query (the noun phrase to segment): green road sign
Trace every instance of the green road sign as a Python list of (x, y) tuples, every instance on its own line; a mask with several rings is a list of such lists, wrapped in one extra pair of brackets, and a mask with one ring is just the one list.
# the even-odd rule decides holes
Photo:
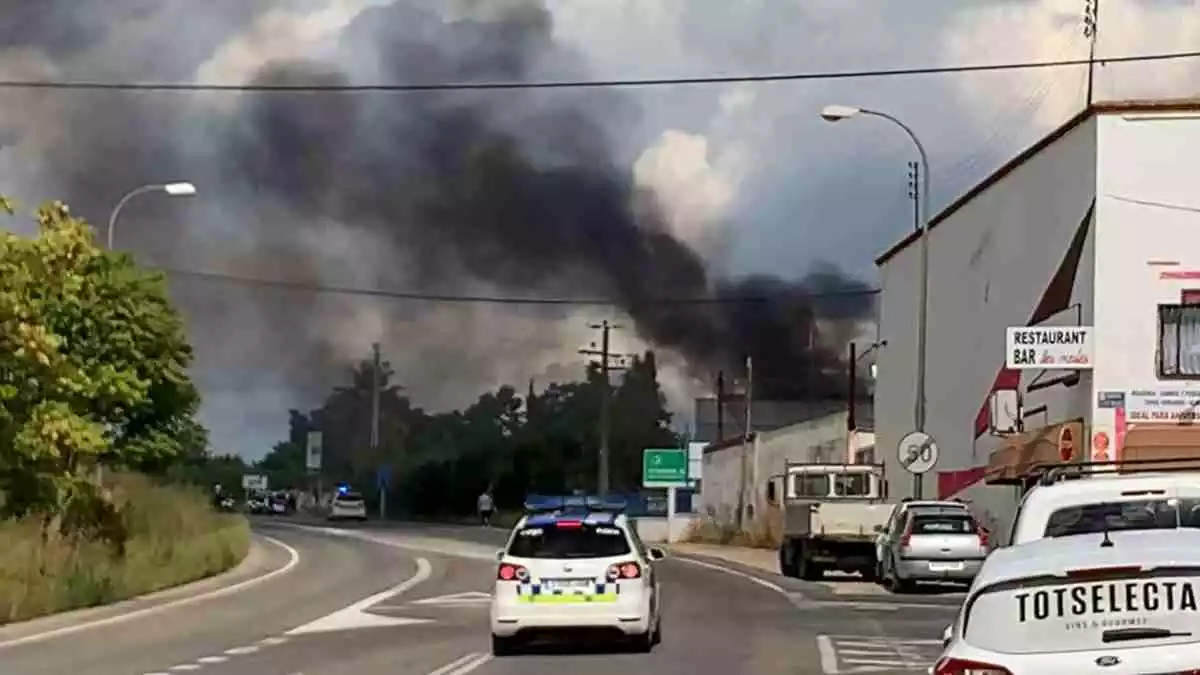
[(643, 454), (643, 486), (647, 488), (682, 487), (688, 487), (688, 452), (684, 449), (674, 448), (672, 449), (644, 449)]

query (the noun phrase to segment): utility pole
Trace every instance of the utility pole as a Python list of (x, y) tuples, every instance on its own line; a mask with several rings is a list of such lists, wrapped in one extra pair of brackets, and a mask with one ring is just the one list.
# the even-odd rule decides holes
[(610, 400), (611, 396), (609, 376), (612, 371), (620, 370), (621, 366), (610, 363), (613, 358), (624, 359), (623, 355), (612, 355), (610, 349), (610, 334), (612, 330), (620, 330), (621, 326), (612, 324), (605, 320), (598, 324), (592, 324), (591, 328), (601, 331), (601, 345), (597, 351), (593, 342), (590, 348), (578, 350), (580, 354), (598, 357), (602, 382), (599, 427), (598, 470), (597, 482), (598, 494), (602, 496), (609, 492), (609, 464)]
[(716, 396), (717, 432), (716, 443), (724, 440), (725, 391), (725, 384), (724, 371), (718, 371), (716, 387)]
[(1094, 99), (1093, 93), (1094, 89), (1094, 71), (1096, 48), (1098, 39), (1099, 11), (1100, 0), (1085, 0), (1085, 6), (1083, 22), (1083, 34), (1089, 41), (1088, 70), (1087, 74), (1085, 107), (1090, 107)]
[(372, 362), (371, 422), (370, 435), (370, 445), (371, 455), (377, 463), (377, 478), (379, 493), (379, 507), (381, 520), (386, 518), (386, 507), (387, 491), (386, 486), (381, 479), (383, 466), (379, 448), (380, 436), (380, 406), (381, 372), (382, 366), (381, 359), (380, 344), (376, 341), (372, 346), (373, 355)]
[(752, 464), (750, 458), (753, 436), (752, 418), (753, 400), (753, 373), (752, 358), (748, 355), (745, 362), (746, 377), (744, 401), (745, 411), (745, 423), (743, 431), (743, 443), (740, 466), (740, 478), (737, 521), (738, 530), (744, 529), (745, 514), (747, 502), (746, 497), (746, 485), (748, 477), (751, 484), (751, 495), (757, 495), (757, 458), (756, 453)]

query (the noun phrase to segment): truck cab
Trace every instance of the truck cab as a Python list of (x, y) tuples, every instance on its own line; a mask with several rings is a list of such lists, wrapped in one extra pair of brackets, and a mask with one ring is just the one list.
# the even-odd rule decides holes
[(876, 572), (875, 538), (877, 529), (885, 524), (893, 506), (882, 503), (887, 494), (882, 465), (868, 464), (788, 463), (783, 476), (783, 538), (779, 553), (780, 568), (783, 575), (810, 580), (820, 580), (828, 570), (860, 573), (866, 580), (873, 580)]

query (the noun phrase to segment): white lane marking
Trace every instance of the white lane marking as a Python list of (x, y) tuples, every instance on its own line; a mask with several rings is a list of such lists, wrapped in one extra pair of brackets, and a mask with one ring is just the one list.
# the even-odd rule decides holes
[(182, 664), (173, 666), (168, 670), (175, 672), (182, 672), (195, 671), (200, 670), (203, 666), (193, 663), (186, 664)]
[(259, 641), (257, 644), (264, 646), (275, 646), (283, 644), (288, 642), (288, 638), (284, 637), (270, 637)]
[(479, 591), (469, 591), (467, 592), (457, 593), (418, 600), (414, 601), (408, 604), (415, 605), (463, 606), (479, 606), (490, 605), (492, 600), (492, 594)]
[(252, 578), (197, 595), (187, 597), (116, 615), (78, 624), (70, 625), (0, 642), (0, 650), (72, 634), (86, 630), (122, 623), (131, 620), (157, 614), (183, 606), (228, 595), (286, 574), (294, 569), (300, 563), (300, 553), (293, 547), (278, 539), (263, 535), (258, 535), (267, 541), (282, 548), (288, 553), (289, 559), (282, 567)]
[(777, 584), (741, 571), (715, 564), (687, 557), (676, 557), (675, 559), (694, 565), (718, 571), (739, 577), (780, 594), (795, 601), (803, 601), (804, 595), (798, 592), (787, 590)]
[(941, 641), (933, 639), (917, 639), (880, 636), (852, 635), (819, 635), (816, 639), (824, 673), (847, 675), (885, 670), (924, 671), (934, 662), (941, 650)]
[(398, 540), (373, 534), (368, 530), (349, 530), (327, 527), (304, 525), (293, 523), (278, 523), (279, 527), (287, 527), (332, 536), (356, 539), (390, 547), (437, 554), (460, 558), (495, 562), (495, 550), (486, 545), (473, 542), (465, 542), (449, 539), (399, 533), (404, 539)]
[(417, 558), (417, 570), (414, 576), (397, 585), (358, 601), (342, 609), (286, 632), (285, 635), (294, 635), (375, 627), (406, 625), (432, 622), (429, 620), (398, 617), (391, 617), (367, 613), (366, 609), (394, 596), (403, 594), (431, 577), (432, 566), (427, 558)]
[(433, 671), (428, 675), (464, 675), (476, 669), (493, 659), (491, 654), (473, 652), (475, 653), (469, 653), (444, 665)]
[(217, 664), (222, 663), (228, 660), (229, 656), (206, 656), (198, 659), (197, 658), (197, 662), (203, 664)]
[(223, 652), (224, 654), (234, 656), (247, 655), (255, 653), (261, 650), (259, 646), (252, 645), (248, 646), (238, 647), (228, 649)]
[(839, 672), (836, 652), (829, 637), (824, 635), (818, 635), (816, 638), (821, 667), (824, 675), (838, 675)]

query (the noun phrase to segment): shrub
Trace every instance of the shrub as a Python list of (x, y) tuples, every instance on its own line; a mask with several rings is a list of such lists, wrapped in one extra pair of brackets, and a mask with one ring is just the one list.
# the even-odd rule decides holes
[(778, 549), (782, 540), (782, 513), (778, 508), (767, 507), (744, 523), (740, 530), (736, 523), (736, 519), (729, 508), (719, 511), (711, 510), (699, 519), (692, 522), (683, 538), (688, 542), (770, 549)]
[(0, 624), (72, 609), (101, 605), (197, 580), (232, 568), (242, 560), (249, 549), (249, 526), (243, 517), (215, 512), (203, 494), (183, 487), (157, 485), (140, 476), (124, 475), (113, 479), (110, 498), (126, 534), (122, 552), (110, 542), (82, 537), (63, 537), (47, 529), (42, 519), (0, 521), (0, 610)]

